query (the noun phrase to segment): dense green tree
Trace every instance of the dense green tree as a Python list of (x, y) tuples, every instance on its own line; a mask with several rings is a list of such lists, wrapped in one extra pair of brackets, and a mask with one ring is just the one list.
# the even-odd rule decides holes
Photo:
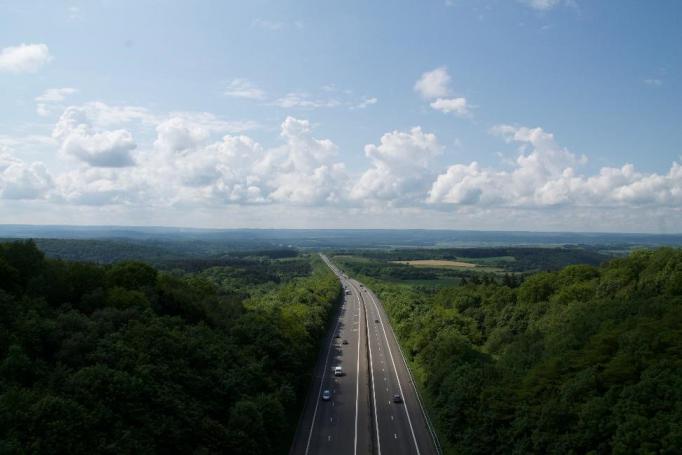
[(191, 274), (182, 272), (164, 273), (144, 263), (127, 262), (106, 266), (46, 259), (31, 241), (0, 245), (0, 453), (284, 453), (289, 445), (317, 352), (318, 343), (341, 291), (337, 279), (317, 257), (290, 258), (290, 254), (272, 252), (278, 258), (240, 257), (238, 270), (231, 265)]
[(542, 272), (528, 276), (520, 286), (508, 276), (498, 284), (481, 279), (428, 294), (418, 293), (413, 287), (374, 280), (371, 284), (379, 291), (434, 418), (447, 453), (615, 453), (680, 453), (682, 438), (682, 305), (680, 278), (682, 250), (666, 248), (655, 250), (642, 250), (599, 267), (574, 264), (556, 272)]

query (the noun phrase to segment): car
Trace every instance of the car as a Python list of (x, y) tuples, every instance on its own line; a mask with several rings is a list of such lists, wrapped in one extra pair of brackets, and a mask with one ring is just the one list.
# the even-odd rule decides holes
[(402, 403), (403, 400), (402, 399), (401, 395), (399, 393), (395, 393), (394, 395), (393, 393), (393, 402), (396, 403)]
[(329, 401), (331, 398), (331, 394), (330, 390), (326, 389), (322, 392), (321, 398), (325, 401)]
[(340, 334), (337, 333), (335, 336), (335, 338), (340, 338), (341, 337)]
[(334, 376), (343, 376), (343, 371), (341, 366), (338, 366), (334, 367)]
[(379, 323), (379, 319), (375, 319), (375, 323)]
[(342, 342), (343, 345), (348, 345), (348, 340), (344, 339)]

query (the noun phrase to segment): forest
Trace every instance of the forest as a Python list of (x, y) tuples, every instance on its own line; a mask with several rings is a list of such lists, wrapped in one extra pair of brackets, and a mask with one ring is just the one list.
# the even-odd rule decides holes
[(143, 262), (125, 261), (106, 265), (47, 258), (32, 240), (0, 243), (0, 453), (222, 453), (247, 454), (287, 452), (294, 431), (322, 334), (341, 293), (339, 282), (318, 257), (264, 253), (265, 258), (239, 257), (226, 264), (207, 264), (161, 271)]
[(682, 444), (682, 256), (682, 249), (663, 248), (633, 252), (627, 257), (614, 259), (600, 266), (572, 265), (557, 271), (534, 273), (521, 282), (504, 283), (496, 280), (430, 290), (368, 277), (362, 277), (380, 295), (418, 382), (446, 453), (458, 454), (523, 453), (616, 453), (678, 453)]

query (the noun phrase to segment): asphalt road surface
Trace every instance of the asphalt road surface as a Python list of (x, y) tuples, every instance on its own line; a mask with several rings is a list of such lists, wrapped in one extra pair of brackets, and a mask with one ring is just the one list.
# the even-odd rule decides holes
[[(323, 255), (322, 257), (348, 291), (323, 344), (317, 363), (311, 386), (290, 453), (295, 454), (438, 454), (437, 446), (405, 361), (382, 305), (377, 296), (359, 282), (346, 276)], [(340, 365), (344, 375), (336, 376), (333, 369)], [(326, 389), (332, 393), (328, 401), (321, 398)], [(396, 403), (393, 397), (400, 394), (401, 402)]]

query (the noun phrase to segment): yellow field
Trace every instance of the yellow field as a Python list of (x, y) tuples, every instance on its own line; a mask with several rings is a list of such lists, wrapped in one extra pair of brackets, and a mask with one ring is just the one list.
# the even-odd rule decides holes
[(391, 262), (405, 264), (417, 267), (431, 267), (454, 268), (473, 268), (477, 267), (477, 264), (470, 263), (457, 261), (445, 260), (414, 260), (410, 261), (393, 261)]

